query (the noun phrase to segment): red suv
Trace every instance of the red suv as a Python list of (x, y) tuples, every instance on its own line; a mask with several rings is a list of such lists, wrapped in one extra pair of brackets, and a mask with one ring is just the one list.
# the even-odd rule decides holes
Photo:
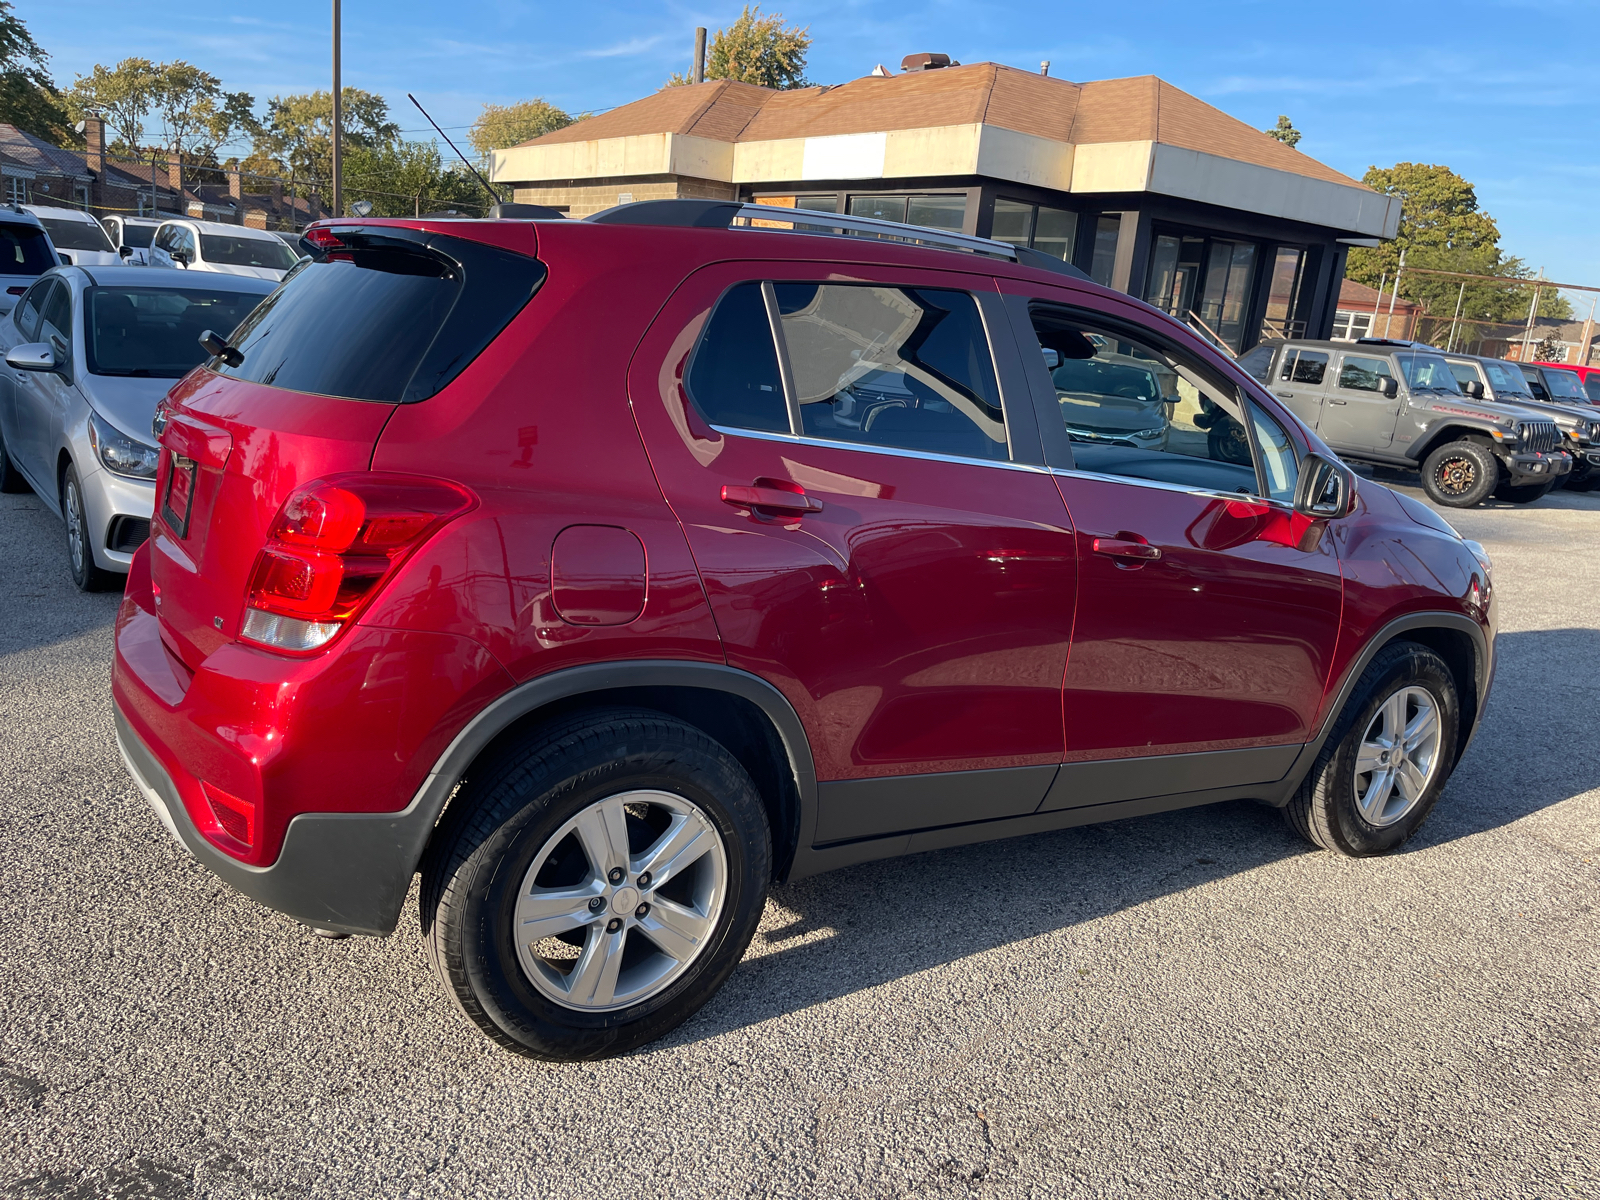
[(654, 1040), (704, 1004), (741, 960), (771, 884), (873, 859), (1242, 797), (1272, 803), (1314, 843), (1349, 856), (1393, 850), (1425, 819), (1477, 725), (1492, 680), (1494, 624), (1488, 561), (1428, 508), (1354, 475), (1248, 376), (1165, 315), (1032, 250), (913, 227), (714, 201), (634, 203), (585, 220), (360, 220), (323, 222), (306, 236), (314, 253), (162, 401), (156, 515), (117, 619), (113, 694), (126, 764), (163, 820), (195, 857), (242, 892), (323, 931), (388, 935), (420, 869), (422, 931), (441, 978), (467, 1015), (502, 1046), (545, 1059), (592, 1059)]

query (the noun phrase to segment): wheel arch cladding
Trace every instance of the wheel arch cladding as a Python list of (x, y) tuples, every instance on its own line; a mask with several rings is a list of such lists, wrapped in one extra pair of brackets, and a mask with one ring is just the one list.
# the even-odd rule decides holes
[(1482, 429), (1455, 425), (1445, 425), (1429, 434), (1426, 440), (1419, 446), (1414, 447), (1410, 453), (1419, 465), (1424, 462), (1429, 455), (1441, 447), (1457, 441), (1468, 441), (1480, 446), (1494, 454), (1496, 446), (1491, 435)]
[(1456, 686), (1459, 717), (1456, 744), (1451, 765), (1459, 761), (1466, 748), (1476, 724), (1484, 683), (1478, 649), (1472, 637), (1460, 629), (1440, 626), (1421, 626), (1396, 633), (1385, 645), (1402, 640), (1421, 644), (1439, 655), (1449, 669)]
[[(662, 712), (698, 729), (726, 748), (747, 771), (761, 796), (773, 838), (773, 878), (785, 879), (801, 843), (803, 822), (815, 820), (815, 775), (802, 725), (781, 694), (754, 676), (715, 664), (641, 663), (578, 668), (530, 683), (498, 701), (473, 724), (483, 723), (469, 758), (450, 773), (450, 802), (441, 804), (432, 829), (437, 831), (457, 794), (454, 783), (469, 776), (475, 764), (486, 762), (532, 737), (547, 724), (592, 710), (622, 707), (644, 708)], [(525, 693), (526, 705), (515, 702)]]

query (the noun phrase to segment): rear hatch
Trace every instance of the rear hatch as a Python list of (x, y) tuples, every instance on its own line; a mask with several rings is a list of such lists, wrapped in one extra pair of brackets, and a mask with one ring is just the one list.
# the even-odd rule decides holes
[[(379, 434), (398, 405), (425, 401), (451, 383), (518, 313), (544, 278), (530, 226), (525, 226), (526, 254), (423, 228), (378, 223), (315, 228), (307, 237), (320, 243), (321, 253), (297, 266), (280, 287), (227, 336), (229, 350), (188, 375), (163, 401), (155, 417), (162, 453), (151, 541), (151, 571), (162, 634), (170, 648), (193, 670), (218, 647), (237, 638), (252, 569), (280, 506), (302, 484), (331, 474), (368, 470)], [(508, 230), (484, 230), (494, 241), (506, 243)]]

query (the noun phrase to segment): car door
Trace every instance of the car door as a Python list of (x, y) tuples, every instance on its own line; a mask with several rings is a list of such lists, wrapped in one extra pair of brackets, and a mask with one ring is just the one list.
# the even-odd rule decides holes
[(1318, 429), (1322, 419), (1328, 384), (1328, 370), (1331, 354), (1327, 351), (1290, 346), (1283, 350), (1269, 388), (1297, 418), (1311, 429)]
[(1343, 351), (1339, 358), (1336, 374), (1326, 391), (1321, 419), (1316, 427), (1319, 434), (1336, 450), (1390, 452), (1398, 417), (1404, 403), (1402, 384), (1387, 357)]
[(636, 355), (629, 382), (635, 414), (665, 495), (684, 525), (731, 665), (758, 674), (784, 692), (808, 729), (820, 782), (817, 827), (801, 833), (813, 845), (1033, 812), (1053, 779), (1063, 754), (1060, 683), (1069, 648), (1076, 576), (1074, 537), (1039, 450), (1035, 417), (992, 281), (979, 275), (789, 262), (712, 265), (691, 276), (664, 308)]
[(1115, 354), (1145, 359), (1178, 376), (1180, 399), (1160, 450), (1068, 440), (1059, 400), (1046, 372), (1023, 354), (1038, 397), (1044, 449), (1077, 535), (1080, 567), (1079, 596), (1071, 655), (1064, 681), (1066, 762), (1043, 807), (1052, 809), (1267, 782), (1282, 778), (1317, 721), (1337, 636), (1343, 590), (1334, 542), (1326, 527), (1293, 514), (1292, 499), (1305, 443), (1289, 421), (1246, 395), (1239, 378), (1176, 323), (1154, 324), (1144, 310), (1075, 291), (1003, 283), (1020, 339), (1030, 338), (1068, 358)]
[[(7, 439), (8, 449), (15, 447), (13, 456), (47, 503), (55, 502), (51, 429), (53, 416), (61, 405), (62, 374), (44, 371), (15, 371), (16, 440)], [(65, 365), (70, 370), (71, 353), (70, 292), (62, 280), (52, 279), (39, 305), (39, 319), (30, 340), (49, 345), (55, 354), (58, 366)]]
[(169, 224), (164, 224), (158, 228), (153, 238), (149, 253), (149, 265), (169, 268), (176, 266), (171, 253), (175, 245), (174, 238), (177, 232), (177, 227)]
[[(8, 317), (0, 319), (0, 354), (12, 348), (32, 341), (40, 319), (40, 306), (54, 284), (53, 278), (35, 282), (20, 299)], [(27, 384), (27, 373), (5, 364), (0, 370), (0, 433), (14, 462), (21, 466), (18, 456), (21, 440), (18, 398), (19, 390)]]

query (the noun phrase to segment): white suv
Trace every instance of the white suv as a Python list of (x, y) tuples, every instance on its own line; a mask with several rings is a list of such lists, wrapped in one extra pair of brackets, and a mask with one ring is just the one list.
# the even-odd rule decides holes
[(274, 234), (237, 225), (191, 219), (175, 219), (164, 222), (156, 231), (149, 253), (150, 266), (179, 267), (278, 281), (296, 264), (297, 256)]
[(82, 266), (121, 266), (123, 261), (100, 223), (88, 213), (78, 209), (59, 206), (41, 206), (29, 205), (22, 208), (37, 218), (63, 261)]

